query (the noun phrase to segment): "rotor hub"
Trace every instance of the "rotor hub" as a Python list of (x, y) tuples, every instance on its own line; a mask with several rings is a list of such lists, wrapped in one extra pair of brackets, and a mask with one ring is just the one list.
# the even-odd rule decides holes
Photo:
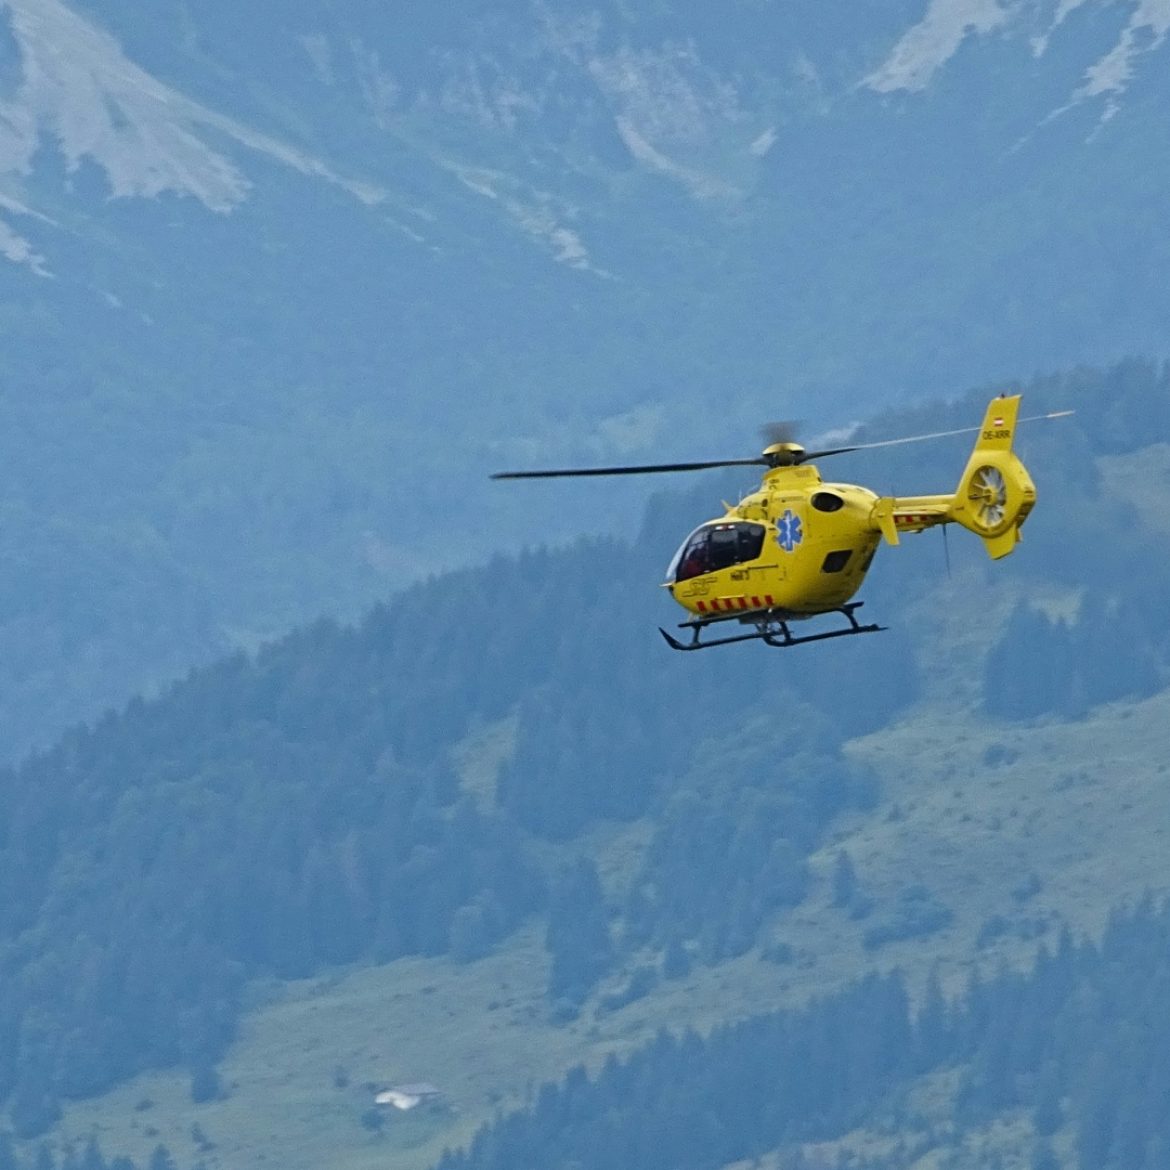
[(768, 466), (774, 468), (796, 465), (804, 461), (806, 452), (804, 447), (798, 443), (785, 441), (772, 444), (763, 450), (762, 455)]

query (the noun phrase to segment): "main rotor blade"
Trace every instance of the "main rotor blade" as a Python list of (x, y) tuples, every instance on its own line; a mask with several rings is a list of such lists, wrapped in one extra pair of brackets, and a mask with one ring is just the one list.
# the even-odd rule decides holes
[(737, 466), (768, 466), (768, 461), (762, 458), (629, 466), (506, 472), (492, 474), (490, 478), (498, 480), (567, 477), (625, 475), (688, 471)]
[[(881, 448), (922, 441), (973, 433), (981, 431), (980, 425), (958, 429), (847, 446), (804, 453), (798, 462), (807, 462), (813, 459), (860, 450)], [(1018, 419), (1016, 424), (1060, 418), (1073, 415), (1076, 411), (1066, 410)]]

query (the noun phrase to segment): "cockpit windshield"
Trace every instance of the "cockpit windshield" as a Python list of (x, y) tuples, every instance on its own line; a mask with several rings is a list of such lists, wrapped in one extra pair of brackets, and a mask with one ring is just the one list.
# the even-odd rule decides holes
[(765, 529), (763, 525), (747, 522), (716, 522), (706, 524), (695, 530), (675, 555), (667, 571), (667, 582), (679, 582), (758, 558), (763, 548)]

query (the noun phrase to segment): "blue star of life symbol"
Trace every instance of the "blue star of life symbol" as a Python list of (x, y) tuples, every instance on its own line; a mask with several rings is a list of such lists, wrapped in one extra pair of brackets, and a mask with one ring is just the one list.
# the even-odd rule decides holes
[(802, 523), (800, 517), (788, 509), (777, 522), (777, 543), (787, 552), (792, 552), (795, 546), (801, 543), (803, 538)]

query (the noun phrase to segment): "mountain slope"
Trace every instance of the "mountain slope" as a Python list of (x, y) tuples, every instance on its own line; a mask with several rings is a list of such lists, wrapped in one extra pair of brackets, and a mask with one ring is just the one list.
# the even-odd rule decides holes
[[(485, 490), (484, 471), (508, 465), (744, 452), (760, 419), (797, 415), (830, 427), (884, 404), (1016, 372), (1160, 351), (1165, 313), (1162, 126), (1165, 17), (1160, 3), (1017, 4), (956, 0), (860, 7), (845, 19), (811, 3), (784, 6), (661, 4), (651, 13), (521, 2), (403, 18), (358, 4), (296, 4), (273, 16), (221, 5), (13, 0), (0, 11), (0, 92), (7, 129), (0, 141), (0, 286), (8, 377), (0, 390), (5, 562), (15, 567), (3, 627), (9, 665), (0, 679), (8, 757), (222, 652), (259, 641), (327, 609), (351, 617), (390, 588), (491, 551), (613, 526), (604, 516), (641, 507), (649, 488), (626, 484), (544, 497)], [(473, 502), (471, 523), (452, 522), (450, 499)]]
[[(843, 980), (875, 961), (961, 969), (975, 948), (1017, 957), (1064, 921), (1092, 929), (1115, 901), (1157, 877), (1159, 750), (1170, 649), (1155, 618), (1167, 565), (1150, 557), (1152, 531), (1095, 470), (1149, 459), (1148, 430), (1167, 410), (1163, 371), (1135, 364), (1027, 388), (1030, 409), (1109, 400), (1105, 424), (1088, 413), (1028, 431), (1021, 445), (1043, 493), (1018, 555), (998, 566), (957, 536), (948, 581), (939, 544), (926, 538), (884, 553), (865, 595), (891, 633), (786, 653), (671, 655), (655, 635), (663, 600), (651, 584), (672, 543), (710, 506), (706, 489), (660, 501), (635, 545), (606, 541), (505, 559), (414, 588), (349, 630), (321, 622), (250, 657), (238, 654), (0, 777), (3, 1075), (14, 1125), (31, 1135), (51, 1124), (61, 1101), (90, 1095), (149, 1068), (183, 1064), (199, 1084), (231, 1048), (251, 997), (270, 980), (301, 979), (339, 965), (391, 964), (367, 983), (376, 995), (405, 993), (441, 976), (450, 994), (483, 1000), (475, 971), (509, 970), (485, 964), (516, 945), (536, 967), (509, 995), (516, 1009), (495, 1044), (515, 1069), (517, 1046), (535, 1043), (547, 1076), (565, 1059), (656, 1028), (665, 1009), (726, 1020), (767, 996), (808, 994), (802, 964), (815, 961), (817, 985)], [(445, 1078), (460, 1080), (465, 1128), (426, 1127), (414, 1136), (424, 1158), (482, 1117), (492, 1092), (517, 1098), (515, 1079), (455, 1078), (460, 1065), (498, 1069), (471, 1034), (434, 1053)], [(962, 466), (966, 443), (881, 458), (906, 490), (946, 486)], [(880, 420), (899, 430), (942, 430), (976, 413), (982, 394), (956, 406)], [(348, 1149), (352, 1134), (356, 1092), (323, 1103), (322, 1135)], [(435, 1000), (436, 1018), (407, 1000), (397, 1026), (428, 1037), (451, 1005)], [(340, 1063), (361, 1061), (372, 1081), (388, 1050), (350, 1037)], [(270, 1093), (264, 1049), (239, 1057), (249, 1083)], [(1082, 650), (1060, 678), (1046, 682), (1038, 670), (1072, 641)], [(225, 1130), (263, 1106), (240, 1102), (207, 1109)], [(1031, 681), (1031, 706), (995, 714), (1006, 687)], [(1090, 824), (1105, 849), (1125, 841), (1125, 870), (1082, 844)], [(532, 921), (541, 922), (548, 961), (533, 958)], [(837, 465), (866, 481), (861, 452)], [(592, 1027), (612, 1015), (614, 1028), (597, 1048)], [(1113, 775), (1123, 747), (1134, 755), (1130, 775)], [(102, 1108), (135, 1118), (124, 1094)], [(1086, 560), (1083, 533), (1102, 551)]]
[[(1164, 892), (1166, 693), (1140, 704), (1118, 703), (1079, 726), (1009, 727), (917, 709), (901, 724), (850, 744), (849, 751), (876, 765), (882, 796), (870, 813), (843, 817), (813, 859), (814, 883), (803, 905), (776, 915), (750, 953), (659, 982), (647, 995), (615, 1010), (603, 1006), (648, 959), (641, 953), (614, 970), (571, 1023), (550, 1022), (545, 991), (549, 964), (538, 929), (522, 931), (497, 953), (467, 966), (447, 958), (409, 959), (284, 986), (277, 1001), (249, 1015), (220, 1069), (227, 1099), (193, 1108), (185, 1074), (144, 1076), (95, 1101), (68, 1106), (63, 1131), (81, 1138), (96, 1128), (106, 1148), (146, 1155), (158, 1139), (195, 1159), (188, 1131), (196, 1118), (230, 1165), (278, 1155), (289, 1166), (315, 1167), (325, 1155), (353, 1168), (383, 1164), (390, 1154), (403, 1166), (430, 1167), (445, 1148), (461, 1144), (498, 1111), (530, 1104), (533, 1083), (559, 1079), (577, 1062), (597, 1071), (610, 1051), (622, 1055), (651, 1040), (659, 1027), (700, 1030), (824, 994), (871, 968), (902, 970), (917, 996), (933, 970), (951, 995), (961, 991), (972, 972), (1028, 965), (1040, 943), (1055, 949), (1064, 926), (1097, 938), (1112, 908), (1147, 891)], [(375, 1087), (421, 1077), (447, 1092), (455, 1113), (373, 1134), (360, 1124)], [(943, 928), (874, 946), (864, 941), (903, 915), (907, 891), (924, 885), (954, 916)], [(834, 903), (834, 869), (842, 851), (853, 860), (860, 889), (872, 904), (866, 916)], [(643, 844), (611, 828), (581, 842), (599, 861)], [(333, 1085), (338, 1065), (348, 1073), (349, 1085)], [(155, 1103), (146, 1117), (134, 1107), (146, 1097)]]

